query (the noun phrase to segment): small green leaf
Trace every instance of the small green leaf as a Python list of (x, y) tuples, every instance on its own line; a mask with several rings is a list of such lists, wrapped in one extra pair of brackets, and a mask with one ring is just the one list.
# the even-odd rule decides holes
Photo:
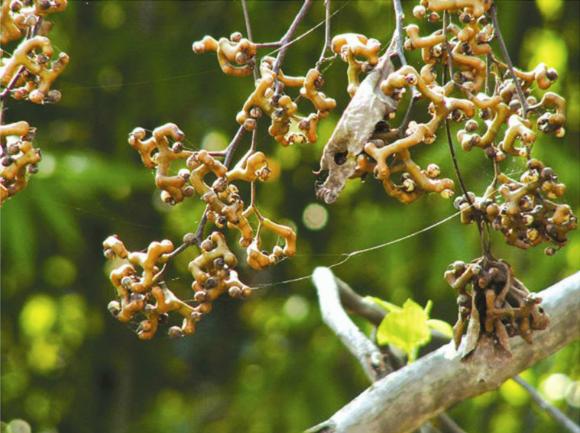
[(429, 319), (427, 322), (429, 328), (442, 334), (446, 337), (450, 339), (453, 338), (453, 330), (452, 326), (448, 323), (444, 321), (436, 319)]
[(428, 316), (422, 307), (410, 299), (408, 299), (399, 311), (393, 311), (384, 318), (378, 328), (377, 335), (377, 340), (380, 345), (392, 344), (405, 351), (411, 363), (416, 359), (419, 347), (429, 342), (431, 338), (430, 330), (427, 324)]
[(375, 297), (368, 296), (364, 299), (375, 303), (389, 313), (398, 312), (402, 310), (402, 308), (394, 304), (388, 302), (376, 297)]

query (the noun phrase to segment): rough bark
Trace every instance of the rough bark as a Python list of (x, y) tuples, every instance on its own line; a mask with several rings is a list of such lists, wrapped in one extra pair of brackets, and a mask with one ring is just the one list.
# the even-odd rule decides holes
[(534, 332), (532, 345), (528, 344), (519, 337), (511, 338), (511, 356), (498, 350), (492, 341), (483, 339), (474, 354), (467, 359), (461, 361), (460, 351), (456, 351), (452, 343), (444, 346), (410, 365), (376, 382), (356, 398), (337, 412), (327, 421), (317, 426), (315, 431), (327, 433), (404, 433), (417, 428), (425, 422), (456, 403), (497, 388), (505, 381), (580, 337), (580, 271), (541, 292), (539, 296), (543, 299), (542, 306), (550, 316), (551, 322), (547, 330)]

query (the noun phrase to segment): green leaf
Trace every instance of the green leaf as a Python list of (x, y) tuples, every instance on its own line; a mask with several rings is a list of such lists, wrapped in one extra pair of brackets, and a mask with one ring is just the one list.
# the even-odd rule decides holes
[(448, 323), (444, 321), (436, 319), (430, 319), (426, 321), (429, 327), (429, 328), (442, 334), (449, 339), (453, 338), (453, 330), (452, 326)]
[(368, 296), (364, 299), (375, 303), (389, 313), (398, 312), (402, 310), (402, 308), (394, 304), (388, 302), (376, 297)]
[(413, 362), (416, 359), (419, 347), (429, 342), (431, 338), (430, 328), (427, 324), (428, 316), (425, 310), (415, 302), (408, 298), (400, 311), (394, 311), (387, 315), (378, 327), (377, 336), (378, 343), (382, 345), (391, 344), (403, 350), (408, 356), (409, 362)]

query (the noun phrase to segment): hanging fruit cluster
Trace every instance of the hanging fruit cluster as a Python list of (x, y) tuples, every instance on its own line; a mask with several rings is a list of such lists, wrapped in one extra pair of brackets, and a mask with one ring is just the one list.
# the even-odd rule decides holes
[(69, 62), (69, 56), (62, 52), (55, 57), (54, 49), (47, 35), (53, 24), (46, 19), (48, 15), (65, 10), (68, 0), (2, 0), (0, 11), (1, 34), (0, 41), (0, 205), (27, 186), (29, 174), (37, 172), (37, 164), (41, 158), (40, 151), (32, 145), (35, 131), (25, 120), (5, 124), (4, 112), (8, 99), (24, 100), (37, 104), (49, 104), (58, 102), (61, 98), (61, 93), (52, 87), (55, 81), (66, 67)]
[[(528, 326), (530, 314), (536, 318), (536, 308), (519, 296), (512, 302), (503, 294), (494, 308), (519, 311), (509, 326), (501, 325), (482, 301), (487, 290), (497, 291), (511, 270), (493, 258), (490, 251), (488, 228), (501, 232), (508, 244), (525, 249), (544, 243), (553, 244), (544, 250), (550, 256), (567, 243), (567, 234), (577, 226), (577, 219), (569, 205), (557, 202), (564, 196), (565, 185), (559, 182), (554, 170), (532, 156), (534, 144), (542, 134), (561, 138), (565, 137), (566, 101), (561, 96), (548, 90), (558, 77), (557, 71), (542, 63), (530, 71), (523, 71), (513, 67), (501, 35), (493, 0), (422, 0), (412, 11), (421, 24), (408, 24), (391, 43), (389, 50), (398, 55), (401, 68), (384, 61), (381, 75), (365, 78), (372, 95), (365, 98), (375, 104), (385, 96), (382, 120), (369, 115), (375, 123), (366, 126), (359, 115), (346, 111), (325, 149), (321, 162), (321, 170), (329, 170), (328, 177), (318, 190), (318, 196), (328, 203), (335, 201), (348, 178), (363, 178), (371, 175), (381, 182), (387, 194), (403, 203), (411, 203), (427, 192), (437, 192), (446, 199), (454, 195), (455, 185), (451, 179), (440, 178), (441, 170), (434, 162), (422, 169), (412, 158), (424, 146), (436, 143), (441, 130), (446, 136), (463, 193), (454, 202), (464, 224), (476, 223), (481, 234), (484, 257), (474, 266), (483, 269), (483, 275), (477, 272), (468, 299), (465, 290), (459, 294), (464, 301), (460, 331), (471, 315), (471, 323), (480, 325), (482, 332), (493, 336), (507, 349), (506, 335), (522, 334), (529, 342), (530, 329), (540, 329), (547, 324), (547, 320)], [(376, 44), (360, 35), (340, 35), (333, 40), (333, 48), (349, 65), (349, 92), (355, 101), (359, 94), (359, 72), (375, 72), (382, 63), (368, 50)], [(455, 157), (451, 126), (454, 122), (459, 126), (456, 137), (464, 152), (479, 148), (494, 167), (494, 179), (480, 197), (466, 189)], [(510, 158), (525, 160), (528, 168), (517, 181), (502, 171)], [(403, 51), (420, 51), (422, 65), (415, 67), (407, 64)], [(484, 276), (489, 270), (499, 279), (490, 286)], [(508, 286), (516, 281), (514, 290), (526, 291), (523, 285), (510, 277)], [(405, 116), (396, 115), (402, 105), (408, 100)], [(417, 107), (427, 106), (426, 116), (415, 112)], [(503, 61), (495, 53), (491, 45), (499, 45)], [(398, 117), (403, 119), (396, 128), (389, 125)], [(356, 102), (358, 112), (364, 111), (363, 104)], [(542, 97), (535, 97), (535, 91), (543, 91)], [(462, 333), (458, 331), (456, 337), (457, 343)], [(480, 335), (479, 329), (470, 336)], [(426, 117), (426, 121), (411, 120)]]
[[(224, 152), (211, 153), (205, 150), (193, 151), (183, 149), (184, 133), (172, 122), (154, 129), (149, 138), (144, 128), (136, 128), (129, 134), (129, 143), (140, 155), (143, 163), (147, 168), (155, 170), (155, 184), (161, 191), (161, 200), (173, 206), (188, 198), (198, 198), (206, 204), (204, 218), (219, 230), (230, 229), (239, 232), (239, 247), (246, 248), (247, 264), (255, 270), (260, 270), (296, 253), (296, 234), (291, 227), (276, 223), (263, 216), (255, 204), (253, 192), (250, 204), (246, 206), (240, 195), (236, 182), (249, 182), (254, 192), (254, 182), (267, 180), (270, 173), (266, 156), (262, 152), (251, 150), (230, 169), (226, 165), (230, 159), (232, 148)], [(109, 309), (119, 321), (130, 321), (138, 312), (146, 315), (138, 329), (139, 338), (150, 339), (157, 329), (158, 318), (176, 310), (184, 317), (182, 327), (169, 327), (169, 336), (179, 336), (194, 333), (196, 321), (211, 311), (213, 301), (226, 292), (233, 297), (245, 297), (250, 295), (251, 289), (240, 281), (234, 269), (238, 263), (237, 257), (229, 248), (223, 233), (215, 230), (203, 241), (204, 221), (196, 233), (187, 233), (179, 250), (170, 241), (152, 242), (145, 253), (128, 253), (121, 241), (115, 236), (108, 237), (103, 245), (106, 258), (123, 258), (122, 263), (111, 272), (110, 278), (120, 299), (111, 303)], [(185, 248), (196, 245), (200, 254), (188, 264), (192, 275), (195, 307), (182, 302), (168, 289), (163, 277), (166, 263)], [(284, 246), (274, 245), (271, 252), (264, 251), (261, 238), (266, 230), (284, 240)], [(239, 140), (243, 131), (242, 126), (235, 140)], [(160, 301), (162, 295), (172, 301)], [(257, 223), (255, 228), (251, 222), (254, 218)], [(139, 276), (136, 267), (142, 270)]]
[[(413, 11), (414, 16), (432, 24), (440, 23), (442, 27), (423, 37), (421, 26), (411, 25), (406, 28), (407, 38), (404, 45), (409, 50), (420, 49), (424, 65), (419, 72), (405, 66), (389, 76), (380, 89), (396, 98), (401, 90), (415, 85), (422, 98), (430, 100), (431, 120), (407, 131), (407, 136), (394, 143), (400, 150), (429, 141), (442, 120), (462, 123), (463, 127), (457, 133), (457, 140), (465, 152), (478, 147), (492, 163), (495, 177), (481, 197), (465, 190), (453, 203), (461, 214), (461, 221), (466, 224), (476, 223), (482, 237), (486, 237), (487, 227), (499, 231), (510, 245), (525, 249), (547, 242), (555, 245), (544, 250), (549, 256), (566, 244), (568, 232), (576, 228), (577, 220), (569, 205), (555, 202), (564, 195), (565, 185), (559, 182), (554, 170), (532, 156), (533, 147), (541, 133), (561, 138), (565, 135), (565, 99), (549, 90), (538, 100), (533, 92), (547, 90), (558, 77), (557, 71), (541, 63), (528, 73), (513, 67), (505, 49), (502, 62), (491, 49), (494, 41), (504, 48), (495, 8), (491, 0), (471, 1), (445, 1), (423, 0)], [(531, 331), (547, 328), (548, 318), (539, 305), (540, 299), (529, 293), (524, 284), (515, 278), (509, 265), (492, 257), (488, 238), (483, 257), (468, 264), (456, 261), (444, 277), (458, 293), (459, 319), (455, 327), (455, 342), (458, 347), (462, 334), (467, 333), (464, 356), (474, 350), (481, 335), (491, 335), (503, 349), (509, 351), (508, 337), (520, 335), (531, 344)], [(521, 158), (526, 161), (527, 169), (517, 181), (501, 170), (507, 158)], [(390, 161), (376, 158), (379, 169)], [(437, 67), (444, 80), (437, 81)], [(417, 132), (420, 127), (426, 131), (424, 136)], [(400, 157), (400, 153), (394, 153), (394, 160)]]
[(457, 292), (457, 302), (459, 310), (458, 319), (453, 329), (455, 346), (459, 347), (463, 335), (467, 336), (463, 349), (463, 356), (467, 356), (476, 348), (480, 335), (484, 332), (495, 336), (500, 346), (506, 351), (510, 350), (509, 338), (518, 335), (531, 344), (533, 330), (543, 330), (549, 325), (549, 318), (539, 305), (542, 300), (527, 290), (523, 283), (514, 277), (511, 267), (504, 260), (495, 260), (485, 257), (481, 257), (467, 264), (460, 261), (454, 262), (444, 276), (449, 285)]
[[(412, 158), (425, 145), (434, 144), (444, 126), (455, 162), (450, 123), (460, 125), (456, 137), (464, 152), (478, 147), (494, 167), (494, 180), (481, 197), (465, 189), (456, 161), (455, 167), (463, 192), (455, 201), (463, 223), (475, 222), (481, 232), (484, 256), (468, 265), (456, 263), (446, 277), (461, 297), (460, 320), (456, 328), (456, 343), (468, 326), (478, 330), (468, 332), (472, 347), (485, 332), (495, 337), (503, 348), (509, 348), (506, 336), (521, 335), (529, 342), (531, 330), (544, 328), (548, 322), (536, 300), (514, 276), (508, 264), (492, 257), (488, 239), (483, 242), (488, 227), (501, 232), (509, 244), (526, 249), (544, 242), (555, 245), (545, 250), (550, 255), (565, 244), (567, 234), (578, 222), (568, 205), (557, 203), (566, 190), (551, 168), (531, 156), (534, 144), (541, 134), (565, 137), (565, 99), (549, 90), (538, 100), (532, 92), (548, 90), (559, 74), (542, 63), (529, 72), (514, 68), (505, 49), (492, 0), (422, 0), (412, 13), (422, 24), (411, 24), (394, 37), (384, 55), (378, 40), (351, 32), (330, 37), (328, 24), (320, 60), (302, 76), (287, 76), (281, 68), (292, 36), (312, 2), (307, 0), (280, 42), (259, 44), (237, 32), (217, 40), (209, 35), (192, 44), (195, 54), (215, 52), (221, 70), (229, 76), (254, 78), (254, 87), (234, 119), (241, 127), (224, 151), (186, 150), (183, 145), (184, 133), (172, 122), (148, 132), (140, 127), (130, 133), (129, 144), (139, 153), (145, 166), (155, 171), (155, 181), (164, 202), (173, 205), (195, 196), (207, 205), (197, 232), (186, 234), (182, 245), (174, 249), (170, 241), (153, 242), (147, 251), (166, 245), (166, 250), (146, 263), (120, 248), (116, 253), (117, 238), (108, 238), (104, 245), (106, 254), (127, 260), (110, 275), (119, 297), (109, 308), (119, 320), (128, 321), (138, 312), (146, 316), (140, 327), (142, 339), (153, 337), (159, 318), (176, 309), (184, 318), (183, 326), (170, 328), (171, 336), (193, 333), (197, 321), (211, 310), (212, 302), (224, 292), (236, 297), (250, 295), (251, 289), (239, 281), (235, 269), (238, 259), (228, 246), (223, 232), (227, 229), (237, 232), (249, 266), (258, 271), (296, 253), (296, 234), (292, 228), (274, 222), (262, 215), (255, 202), (256, 181), (267, 181), (270, 171), (267, 157), (255, 148), (258, 125), (267, 118), (269, 135), (282, 146), (316, 142), (318, 125), (336, 106), (336, 101), (322, 93), (323, 81), (320, 65), (329, 59), (340, 58), (347, 65), (348, 93), (351, 99), (323, 152), (320, 173), (329, 172), (326, 180), (317, 189), (317, 194), (328, 203), (335, 201), (347, 180), (371, 175), (381, 182), (387, 194), (403, 203), (411, 203), (430, 191), (449, 199), (457, 189), (452, 179), (441, 177), (441, 168), (433, 162), (421, 168)], [(188, 265), (193, 277), (194, 306), (178, 300), (168, 289), (163, 277), (168, 260), (194, 244), (201, 254)], [(518, 181), (501, 172), (507, 158), (521, 158), (527, 162), (527, 170)], [(232, 167), (233, 155), (246, 133), (253, 135), (248, 152)], [(267, 230), (285, 241), (264, 252), (261, 234)], [(404, 51), (420, 50), (422, 64), (417, 68), (406, 63)], [(239, 181), (250, 183), (249, 205), (240, 196)], [(275, 47), (278, 55), (258, 57), (259, 49)], [(307, 99), (313, 108), (310, 113), (300, 114), (299, 105)], [(426, 116), (415, 112), (419, 100), (425, 101)], [(203, 236), (207, 221), (214, 227), (208, 239)], [(390, 59), (398, 54), (401, 65), (397, 70)], [(166, 311), (160, 293), (172, 300)], [(404, 102), (408, 101), (405, 115), (396, 116)], [(491, 48), (499, 43), (503, 60)], [(401, 116), (402, 122), (394, 128), (391, 123)], [(323, 57), (328, 49), (332, 57)]]

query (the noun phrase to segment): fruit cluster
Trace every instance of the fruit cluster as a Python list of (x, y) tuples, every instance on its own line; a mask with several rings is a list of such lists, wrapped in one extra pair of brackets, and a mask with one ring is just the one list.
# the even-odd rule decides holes
[[(155, 184), (161, 191), (161, 200), (173, 206), (188, 198), (197, 197), (206, 204), (205, 217), (218, 229), (235, 229), (239, 234), (239, 245), (246, 249), (247, 263), (252, 269), (259, 270), (277, 263), (284, 258), (296, 254), (296, 234), (291, 227), (276, 223), (263, 216), (253, 202), (246, 206), (234, 182), (254, 182), (267, 180), (270, 173), (266, 156), (260, 151), (248, 152), (231, 170), (225, 165), (226, 153), (213, 154), (205, 150), (194, 151), (184, 150), (183, 143), (185, 135), (174, 123), (168, 123), (153, 130), (149, 138), (146, 129), (136, 128), (130, 133), (128, 142), (140, 155), (144, 166), (155, 171)], [(169, 240), (150, 243), (146, 253), (128, 252), (122, 242), (114, 235), (106, 239), (103, 245), (106, 257), (126, 260), (111, 272), (110, 277), (119, 299), (110, 303), (109, 309), (119, 321), (130, 321), (138, 312), (144, 314), (145, 318), (140, 324), (137, 332), (140, 338), (149, 339), (155, 334), (160, 318), (175, 310), (183, 317), (182, 327), (169, 327), (169, 336), (191, 335), (195, 330), (195, 323), (212, 310), (212, 302), (226, 292), (233, 297), (245, 297), (250, 295), (251, 289), (241, 282), (235, 269), (238, 263), (237, 256), (229, 249), (224, 233), (215, 231), (204, 241), (191, 232), (185, 236), (183, 246), (197, 245), (200, 254), (188, 264), (194, 280), (192, 285), (195, 307), (183, 302), (171, 292), (162, 278), (168, 261), (179, 252)], [(271, 252), (263, 251), (261, 236), (266, 230), (285, 240), (283, 246), (274, 245)], [(250, 221), (254, 216), (257, 221), (257, 228), (253, 227)], [(140, 275), (135, 268), (142, 268)]]
[(457, 292), (457, 302), (459, 309), (458, 319), (454, 327), (454, 340), (456, 347), (459, 347), (463, 334), (467, 335), (463, 351), (464, 357), (472, 352), (476, 347), (481, 335), (485, 333), (494, 337), (502, 348), (509, 352), (509, 338), (518, 335), (525, 339), (528, 343), (532, 343), (532, 331), (545, 329), (549, 323), (549, 318), (539, 305), (542, 300), (527, 290), (523, 283), (514, 277), (511, 267), (503, 260), (491, 260), (482, 256), (467, 264), (461, 261), (457, 261), (451, 264), (444, 276), (449, 285)]
[[(61, 98), (61, 92), (51, 87), (69, 63), (69, 56), (62, 52), (54, 59), (55, 53), (50, 40), (47, 35), (53, 25), (45, 17), (50, 14), (63, 11), (67, 5), (67, 0), (2, 0), (0, 11), (1, 34), (0, 39), (0, 136), (0, 204), (24, 188), (28, 181), (28, 174), (36, 172), (36, 165), (40, 160), (40, 151), (34, 148), (32, 142), (35, 130), (25, 121), (19, 121), (9, 124), (5, 124), (4, 113), (8, 98), (27, 101), (37, 104), (57, 103)], [(14, 44), (11, 56), (7, 51)]]

